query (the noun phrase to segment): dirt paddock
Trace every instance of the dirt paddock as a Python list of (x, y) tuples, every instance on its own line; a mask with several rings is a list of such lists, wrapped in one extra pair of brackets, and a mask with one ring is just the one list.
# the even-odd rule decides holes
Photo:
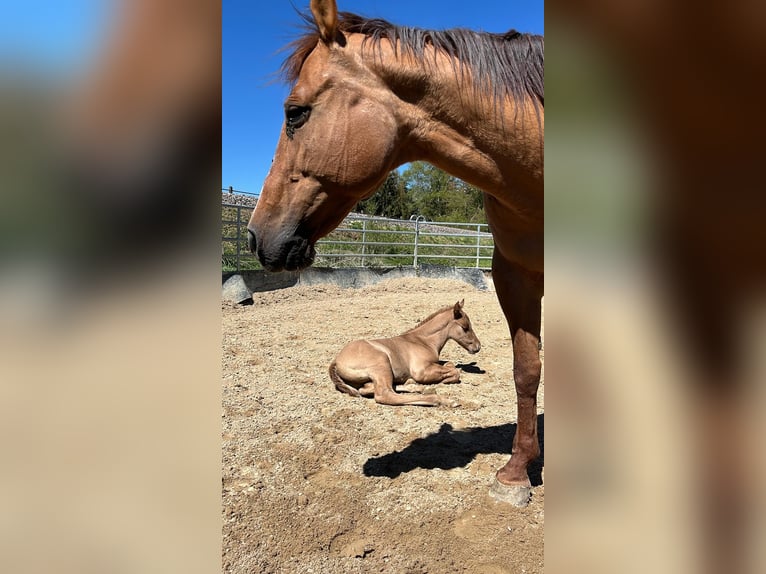
[[(537, 485), (528, 508), (517, 509), (490, 499), (487, 492), (496, 469), (508, 459), (515, 424), (510, 336), (494, 292), (480, 291), (460, 281), (431, 279), (398, 279), (359, 289), (343, 289), (333, 286), (297, 287), (253, 295), (254, 305), (240, 308), (223, 303), (223, 572), (250, 573), (345, 573), (444, 574), (464, 572), (482, 574), (543, 572), (544, 488)], [(327, 376), (327, 366), (343, 345), (353, 339), (393, 336), (407, 330), (436, 309), (462, 299), (483, 347), (479, 354), (471, 355), (450, 341), (440, 357), (464, 366), (460, 385), (435, 385), (436, 393), (460, 400), (457, 408), (395, 407), (377, 405), (372, 399), (357, 399), (337, 392)], [(544, 390), (541, 384), (538, 414), (541, 430)], [(540, 465), (531, 472), (533, 484), (542, 481)]]

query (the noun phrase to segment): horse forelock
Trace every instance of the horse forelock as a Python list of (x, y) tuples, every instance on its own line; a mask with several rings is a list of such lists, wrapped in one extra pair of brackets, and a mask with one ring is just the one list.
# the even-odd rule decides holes
[[(478, 95), (489, 92), (496, 103), (508, 97), (518, 102), (530, 98), (536, 106), (544, 107), (544, 36), (527, 34), (512, 30), (502, 34), (483, 32), (460, 28), (441, 30), (430, 30), (396, 25), (382, 19), (367, 18), (348, 12), (339, 12), (338, 30), (347, 33), (364, 34), (363, 47), (369, 46), (373, 52), (379, 49), (382, 40), (390, 40), (396, 48), (420, 61), (427, 69), (432, 63), (426, 52), (426, 47), (432, 47), (450, 58), (458, 81), (463, 83), (470, 76), (474, 92)], [(284, 48), (290, 51), (281, 68), (282, 77), (290, 84), (294, 84), (297, 80), (304, 62), (319, 41), (319, 31), (310, 13), (301, 12), (303, 34)]]
[(281, 51), (287, 51), (288, 55), (283, 62), (280, 69), (280, 73), (284, 81), (291, 85), (297, 81), (304, 62), (316, 46), (320, 39), (319, 30), (313, 18), (310, 13), (297, 11), (302, 21), (298, 28), (304, 32), (294, 40), (285, 46)]

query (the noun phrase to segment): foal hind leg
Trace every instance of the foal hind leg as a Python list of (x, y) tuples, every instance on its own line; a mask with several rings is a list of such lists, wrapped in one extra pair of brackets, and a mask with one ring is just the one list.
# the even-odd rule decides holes
[(393, 386), (393, 376), (389, 369), (385, 372), (381, 371), (375, 373), (371, 373), (374, 387), (374, 397), (376, 402), (380, 404), (396, 406), (403, 405), (428, 406), (436, 406), (448, 403), (436, 395), (410, 394), (400, 394), (395, 392)]
[(374, 383), (368, 382), (358, 388), (359, 394), (363, 397), (374, 397)]
[(494, 497), (520, 507), (527, 506), (531, 492), (531, 485), (527, 470), (530, 463), (541, 454), (537, 431), (537, 394), (540, 381), (542, 365), (539, 354), (541, 318), (541, 301), (543, 289), (543, 275), (525, 270), (512, 263), (503, 260), (496, 248), (493, 260), (493, 276), (499, 301), (508, 322), (512, 338), (514, 380), (517, 397), (517, 428), (513, 441), (511, 458), (497, 473), (491, 493)]

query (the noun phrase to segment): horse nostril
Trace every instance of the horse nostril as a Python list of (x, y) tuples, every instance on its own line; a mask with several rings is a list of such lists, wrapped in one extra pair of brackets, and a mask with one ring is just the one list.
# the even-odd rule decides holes
[(248, 228), (247, 231), (247, 242), (248, 250), (252, 253), (256, 253), (257, 244), (255, 235), (252, 230)]

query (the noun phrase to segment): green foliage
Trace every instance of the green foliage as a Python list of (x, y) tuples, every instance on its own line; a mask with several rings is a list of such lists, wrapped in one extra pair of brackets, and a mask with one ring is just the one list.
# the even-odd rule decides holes
[(359, 202), (355, 211), (369, 215), (385, 217), (397, 219), (408, 219), (413, 212), (414, 207), (401, 178), (397, 171), (392, 171), (388, 175), (384, 183), (373, 195), (366, 199)]
[(483, 207), (483, 193), (479, 189), (464, 182), (425, 162), (414, 162), (404, 170), (402, 177), (417, 208), (419, 214), (432, 221), (447, 221), (486, 222)]
[(483, 206), (483, 193), (477, 188), (468, 184), (425, 162), (413, 162), (401, 173), (394, 171), (389, 174), (385, 182), (372, 196), (360, 202), (355, 210), (365, 214), (400, 219), (407, 219), (414, 214), (421, 215), (431, 221), (460, 221), (478, 223), (486, 222)]
[[(256, 258), (248, 251), (247, 245), (246, 226), (253, 208), (243, 207), (222, 207), (222, 272), (236, 271), (238, 262), (240, 270), (261, 269), (260, 265)], [(239, 215), (239, 226), (236, 222)]]

